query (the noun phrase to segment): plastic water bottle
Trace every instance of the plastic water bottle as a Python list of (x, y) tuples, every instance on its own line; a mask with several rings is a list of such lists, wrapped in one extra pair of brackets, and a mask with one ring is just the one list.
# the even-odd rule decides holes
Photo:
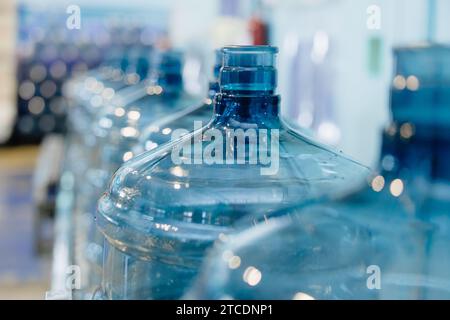
[(104, 237), (103, 288), (106, 299), (169, 299), (180, 298), (193, 281), (203, 260), (205, 252), (218, 238), (222, 238), (233, 229), (235, 221), (241, 218), (262, 217), (282, 208), (314, 200), (355, 186), (368, 172), (367, 168), (304, 137), (287, 126), (279, 116), (279, 96), (275, 94), (276, 87), (275, 48), (267, 46), (232, 46), (223, 48), (223, 63), (220, 73), (220, 92), (215, 96), (213, 119), (206, 124), (195, 123), (193, 132), (182, 130), (172, 133), (172, 141), (128, 161), (115, 173), (98, 205), (97, 224)]
[(70, 95), (78, 98), (72, 104), (71, 112), (75, 114), (70, 116), (73, 131), (83, 134), (89, 139), (90, 133), (90, 126), (94, 120), (96, 114), (105, 105), (111, 102), (111, 101), (119, 91), (136, 84), (147, 76), (152, 49), (147, 46), (138, 45), (125, 51), (119, 49), (111, 53), (111, 58), (102, 66), (97, 70), (91, 72), (72, 83), (70, 87)]

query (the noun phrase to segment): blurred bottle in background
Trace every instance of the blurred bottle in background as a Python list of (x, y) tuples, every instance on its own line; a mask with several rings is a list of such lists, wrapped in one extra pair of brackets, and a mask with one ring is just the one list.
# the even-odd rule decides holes
[[(283, 113), (297, 120), (301, 126), (308, 125), (316, 135), (328, 137), (326, 141), (333, 143), (345, 152), (366, 164), (376, 166), (378, 160), (381, 141), (379, 133), (390, 121), (388, 109), (389, 103), (389, 91), (385, 89), (390, 86), (392, 71), (392, 48), (427, 41), (446, 43), (450, 41), (449, 36), (445, 32), (448, 28), (448, 22), (443, 13), (448, 11), (448, 4), (445, 0), (379, 1), (375, 4), (368, 0), (360, 1), (356, 4), (350, 0), (337, 1), (282, 1), (271, 6), (271, 44), (280, 46), (280, 91), (287, 100)], [(317, 59), (322, 51), (323, 59)], [(318, 83), (315, 79), (322, 79)]]
[[(230, 46), (223, 49), (223, 65), (220, 72), (220, 93), (215, 95), (212, 121), (195, 126), (192, 132), (180, 131), (177, 139), (136, 157), (125, 163), (114, 175), (98, 204), (97, 224), (104, 237), (103, 290), (107, 299), (171, 299), (180, 298), (196, 275), (205, 253), (215, 240), (234, 229), (234, 222), (245, 216), (250, 222), (255, 217), (263, 216), (286, 206), (315, 200), (333, 193), (356, 187), (368, 172), (367, 168), (304, 137), (288, 126), (279, 117), (279, 97), (276, 93), (276, 79), (275, 56), (278, 48), (267, 46)], [(238, 149), (269, 153), (279, 161), (279, 167), (271, 174), (263, 174), (268, 167), (262, 163), (254, 162), (249, 154), (242, 155)], [(245, 138), (235, 146), (234, 132), (240, 132), (251, 128), (264, 136), (257, 140)], [(212, 163), (202, 151), (211, 147), (208, 142), (214, 141), (219, 144), (214, 150), (215, 159)], [(220, 145), (219, 135), (226, 139), (230, 139), (234, 144)], [(240, 159), (238, 163), (224, 162), (231, 157)], [(176, 161), (178, 154), (184, 160), (180, 163)], [(214, 131), (214, 138), (207, 138)]]
[[(419, 41), (450, 42), (447, 13), (450, 8), (448, 0), (379, 0), (375, 6), (370, 0), (312, 1), (233, 0), (147, 1), (146, 5), (112, 1), (107, 4), (80, 0), (82, 11), (82, 28), (78, 31), (65, 29), (66, 9), (46, 2), (23, 1), (17, 8), (19, 19), (17, 45), (18, 66), (14, 81), (6, 80), (0, 90), (0, 105), (6, 91), (7, 103), (1, 109), (0, 139), (10, 137), (8, 144), (36, 143), (49, 133), (67, 133), (64, 169), (61, 184), (60, 211), (76, 211), (77, 220), (70, 232), (75, 231), (76, 244), (65, 252), (76, 252), (77, 259), (84, 259), (88, 251), (98, 267), (102, 249), (92, 231), (92, 217), (96, 200), (114, 171), (123, 161), (133, 158), (144, 149), (151, 150), (167, 141), (176, 127), (185, 128), (197, 117), (207, 119), (212, 104), (193, 103), (168, 117), (161, 115), (161, 121), (157, 123), (145, 118), (142, 105), (135, 105), (141, 94), (161, 97), (160, 86), (146, 77), (146, 52), (156, 46), (182, 48), (185, 54), (182, 72), (183, 88), (187, 95), (204, 96), (213, 48), (231, 44), (271, 44), (280, 46), (279, 87), (283, 100), (281, 112), (291, 127), (300, 126), (309, 129), (318, 140), (334, 145), (365, 163), (380, 167), (380, 176), (375, 183), (383, 181), (385, 196), (393, 195), (387, 185), (408, 188), (399, 197), (403, 210), (411, 210), (421, 223), (437, 226), (436, 237), (444, 247), (440, 228), (446, 228), (448, 136), (447, 59), (445, 46), (409, 46)], [(0, 66), (7, 76), (14, 66), (9, 42), (6, 36), (0, 52), (6, 48), (8, 54)], [(420, 196), (421, 192), (410, 193), (412, 184), (422, 189), (424, 179), (429, 181), (431, 195), (424, 201)], [(425, 238), (430, 242), (429, 255), (444, 255), (430, 236), (434, 233), (424, 227)], [(176, 181), (169, 190), (194, 189), (195, 182), (189, 181), (186, 186)], [(396, 74), (391, 78), (391, 48), (406, 45), (395, 50)], [(434, 265), (423, 267), (445, 276), (446, 264)], [(12, 24), (8, 10), (8, 18), (0, 20), (7, 25), (0, 33), (7, 33)], [(186, 172), (175, 169), (169, 173), (183, 180)], [(196, 207), (192, 214), (186, 209), (184, 219), (189, 220), (189, 215), (196, 217), (200, 209)], [(146, 271), (147, 265), (136, 263), (137, 273)], [(382, 137), (378, 132), (392, 121)], [(416, 210), (424, 202), (423, 216)], [(368, 194), (376, 193), (370, 181)], [(410, 230), (401, 229), (403, 236), (411, 235)], [(12, 109), (7, 107), (15, 99), (18, 104)], [(427, 160), (420, 155), (430, 153), (434, 156)], [(391, 118), (388, 110), (389, 98), (392, 106)], [(163, 229), (168, 226), (161, 213)], [(419, 177), (414, 184), (407, 177)], [(5, 2), (0, 9), (7, 8), (11, 2)], [(158, 213), (166, 209), (162, 205), (157, 208)], [(120, 194), (128, 197), (129, 188)], [(14, 124), (10, 120), (16, 113), (17, 117)], [(92, 287), (87, 294), (82, 297), (91, 297)], [(368, 24), (378, 18), (380, 23)], [(8, 88), (8, 82), (18, 90)], [(425, 49), (434, 50), (432, 56)], [(437, 67), (432, 61), (440, 61)]]
[(270, 44), (269, 37), (270, 36), (269, 32), (269, 28), (268, 15), (267, 8), (263, 0), (254, 0), (253, 3), (251, 17), (249, 21), (249, 27), (252, 38), (252, 45), (266, 45)]
[[(92, 279), (94, 272), (90, 266), (85, 261), (87, 241), (89, 234), (90, 221), (85, 221), (90, 202), (95, 201), (100, 195), (93, 186), (102, 185), (102, 181), (107, 178), (98, 173), (99, 162), (101, 158), (100, 142), (94, 132), (98, 115), (108, 106), (114, 103), (123, 96), (128, 96), (140, 90), (136, 88), (148, 75), (152, 49), (148, 46), (137, 45), (128, 50), (121, 50), (122, 58), (117, 61), (113, 60), (111, 65), (102, 67), (108, 70), (105, 75), (100, 69), (98, 74), (93, 73), (83, 81), (83, 85), (88, 84), (88, 89), (93, 89), (86, 92), (86, 96), (90, 96), (90, 99), (78, 101), (74, 106), (69, 118), (74, 123), (71, 142), (73, 150), (78, 147), (78, 153), (72, 153), (73, 157), (68, 157), (67, 161), (77, 162), (73, 172), (77, 176), (82, 176), (86, 179), (78, 179), (74, 187), (75, 193), (73, 210), (75, 223), (75, 244), (76, 249), (74, 259), (83, 269), (83, 289), (78, 292), (80, 294), (86, 290), (88, 296), (92, 294), (92, 285), (98, 285), (99, 281)], [(143, 93), (138, 95), (143, 97)], [(94, 218), (89, 214), (89, 218)]]
[(138, 155), (143, 152), (152, 150), (165, 143), (170, 141), (170, 133), (178, 129), (192, 130), (195, 121), (202, 121), (203, 123), (207, 123), (211, 120), (213, 113), (213, 100), (216, 94), (219, 90), (219, 75), (223, 57), (219, 48), (215, 52), (215, 62), (213, 68), (213, 74), (210, 81), (207, 96), (202, 104), (201, 104), (186, 108), (176, 113), (158, 120), (151, 125), (146, 127), (141, 134), (139, 138), (139, 143), (133, 147), (133, 154)]
[[(371, 177), (367, 185), (358, 192), (330, 203), (294, 208), (282, 213), (274, 213), (275, 216), (286, 215), (290, 218), (261, 221), (260, 225), (226, 241), (210, 257), (198, 281), (187, 298), (202, 299), (318, 299), (420, 299), (447, 298), (450, 293), (450, 287), (445, 288), (449, 274), (428, 273), (428, 264), (439, 266), (439, 259), (431, 261), (425, 251), (443, 250), (441, 243), (448, 241), (449, 237), (445, 230), (421, 217), (431, 165), (431, 149), (428, 141), (415, 138), (404, 140), (398, 132), (394, 137), (387, 132), (384, 136), (382, 160), (380, 164), (379, 173)], [(381, 290), (367, 286), (370, 267), (381, 269)], [(436, 239), (429, 243), (429, 233), (434, 231)]]
[[(98, 114), (115, 103), (138, 96), (144, 96), (143, 81), (150, 77), (152, 53), (155, 45), (160, 45), (167, 42), (167, 5), (157, 5), (155, 1), (149, 3), (153, 10), (143, 11), (135, 6), (124, 7), (116, 3), (111, 4), (111, 11), (104, 12), (105, 7), (94, 3), (83, 5), (83, 32), (92, 32), (93, 36), (84, 41), (92, 41), (98, 45), (102, 45), (102, 61), (95, 67), (87, 71), (74, 75), (64, 87), (64, 94), (68, 104), (68, 132), (65, 140), (65, 157), (57, 200), (56, 237), (58, 245), (54, 246), (52, 293), (61, 291), (65, 294), (78, 299), (90, 299), (95, 288), (100, 282), (90, 270), (91, 265), (86, 259), (89, 232), (93, 217), (92, 211), (88, 212), (88, 200), (99, 196), (94, 194), (97, 184), (102, 184), (100, 180), (93, 184), (95, 171), (98, 167), (100, 156), (99, 144), (94, 129), (99, 118)], [(63, 282), (65, 268), (75, 263), (82, 269), (80, 290), (68, 291)], [(88, 213), (90, 220), (85, 221)], [(118, 9), (121, 15), (117, 16)]]

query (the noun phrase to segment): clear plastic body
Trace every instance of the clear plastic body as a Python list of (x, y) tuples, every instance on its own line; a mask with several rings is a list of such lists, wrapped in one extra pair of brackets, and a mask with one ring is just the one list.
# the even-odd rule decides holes
[[(243, 79), (236, 75), (223, 79), (223, 72), (227, 67), (225, 58), (221, 73), (221, 93), (214, 98), (214, 116), (209, 123), (191, 132), (179, 132), (179, 138), (138, 156), (127, 162), (115, 173), (106, 192), (99, 201), (97, 216), (97, 225), (105, 237), (103, 289), (107, 298), (116, 299), (169, 299), (180, 298), (192, 282), (203, 260), (206, 249), (210, 247), (216, 239), (233, 230), (236, 221), (242, 218), (269, 216), (275, 211), (349, 189), (354, 188), (368, 172), (367, 168), (302, 136), (287, 126), (279, 117), (279, 97), (274, 94), (273, 77), (276, 71), (273, 65), (264, 65), (262, 74), (272, 73), (267, 84), (257, 83), (254, 87), (247, 81), (262, 71), (257, 65), (233, 66), (236, 73), (246, 69)], [(215, 151), (211, 150), (211, 140), (219, 142), (221, 136), (225, 140), (233, 133), (244, 132), (251, 133), (246, 129), (253, 129), (262, 139), (247, 138), (227, 145), (216, 145)], [(275, 49), (270, 47), (243, 47), (248, 56), (263, 54), (275, 54)], [(240, 47), (230, 47), (223, 50), (224, 55), (242, 55)], [(254, 161), (251, 150), (268, 157), (272, 161)], [(234, 85), (224, 90), (230, 82)], [(240, 78), (245, 88), (238, 83)]]
[(224, 240), (211, 255), (197, 283), (186, 297), (197, 299), (450, 299), (450, 257), (445, 244), (450, 241), (450, 198), (442, 193), (438, 202), (435, 190), (426, 199), (431, 182), (431, 148), (428, 141), (404, 140), (398, 135), (395, 142), (384, 150), (381, 166), (389, 168), (369, 180), (369, 185), (358, 192), (334, 201), (294, 208), (276, 215), (290, 216), (272, 220)]
[[(92, 125), (95, 120), (95, 115), (110, 102), (117, 101), (119, 97), (127, 96), (133, 92), (136, 82), (146, 77), (149, 69), (152, 52), (152, 47), (138, 45), (126, 50), (122, 47), (116, 47), (112, 48), (107, 59), (99, 68), (92, 70), (69, 81), (64, 90), (70, 105), (68, 117), (69, 123), (69, 130), (67, 140), (67, 153), (65, 161), (70, 172), (74, 179), (72, 192), (74, 198), (71, 210), (73, 211), (73, 225), (72, 230), (74, 238), (73, 255), (74, 262), (83, 269), (81, 282), (83, 287), (74, 293), (74, 297), (81, 299), (90, 298), (94, 289), (91, 285), (99, 286), (99, 280), (92, 282), (90, 278), (90, 266), (85, 261), (86, 251), (85, 245), (89, 236), (86, 231), (92, 220), (92, 212), (89, 220), (86, 217), (86, 213), (92, 193), (92, 189), (85, 179), (90, 167), (99, 157), (96, 138), (92, 133)], [(101, 274), (101, 268), (98, 268), (97, 274)]]
[(97, 113), (92, 130), (95, 141), (95, 146), (92, 151), (85, 182), (78, 198), (77, 206), (82, 215), (80, 226), (83, 239), (80, 243), (81, 251), (81, 259), (89, 261), (84, 273), (90, 275), (85, 283), (89, 283), (88, 287), (94, 287), (99, 285), (101, 281), (101, 275), (103, 240), (96, 230), (94, 220), (98, 198), (104, 190), (106, 183), (122, 163), (133, 157), (133, 147), (138, 143), (138, 139), (145, 127), (155, 125), (169, 114), (178, 112), (190, 106), (198, 104), (198, 99), (187, 94), (183, 91), (181, 74), (182, 70), (181, 53), (173, 51), (161, 52), (156, 63), (156, 68), (148, 79), (132, 87), (121, 91), (119, 96)]
[[(247, 231), (234, 238), (211, 255), (209, 264), (205, 267), (199, 282), (185, 298), (202, 299), (420, 299), (449, 299), (450, 289), (448, 265), (448, 254), (444, 244), (450, 240), (448, 236), (439, 226), (419, 219), (411, 218), (401, 206), (385, 204), (384, 198), (372, 199), (382, 201), (384, 205), (372, 206), (358, 209), (349, 202), (324, 206), (313, 206), (297, 211), (292, 211), (289, 217)], [(390, 214), (383, 216), (372, 216), (381, 210)], [(363, 224), (360, 220), (367, 220)]]
[[(72, 79), (65, 85), (64, 92), (70, 106), (68, 113), (69, 126), (68, 139), (70, 146), (74, 151), (66, 158), (65, 162), (71, 162), (71, 167), (76, 177), (84, 175), (90, 164), (93, 154), (95, 139), (92, 134), (92, 124), (95, 119), (95, 115), (99, 110), (122, 94), (133, 90), (132, 88), (136, 82), (141, 80), (146, 77), (150, 66), (150, 60), (152, 53), (152, 47), (141, 45), (137, 45), (130, 48), (126, 48), (122, 46), (116, 46), (111, 48), (104, 62), (98, 68), (91, 70)], [(83, 187), (80, 179), (76, 179), (76, 192), (80, 191)]]

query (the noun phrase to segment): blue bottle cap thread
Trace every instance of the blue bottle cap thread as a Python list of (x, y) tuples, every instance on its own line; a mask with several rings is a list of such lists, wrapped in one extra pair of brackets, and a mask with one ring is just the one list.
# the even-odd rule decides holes
[(219, 80), (221, 92), (245, 92), (265, 94), (271, 94), (275, 91), (277, 84), (277, 72), (275, 66), (275, 57), (279, 50), (276, 47), (268, 46), (227, 46), (222, 49), (223, 61)]
[(221, 49), (216, 49), (215, 52), (215, 58), (213, 70), (213, 79), (217, 81), (218, 81), (220, 74), (220, 70), (222, 66), (223, 58), (223, 54)]

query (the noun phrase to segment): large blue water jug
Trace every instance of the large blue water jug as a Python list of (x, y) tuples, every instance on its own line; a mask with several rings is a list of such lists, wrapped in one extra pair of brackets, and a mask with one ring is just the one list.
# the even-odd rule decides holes
[(103, 289), (107, 299), (169, 299), (180, 298), (193, 281), (203, 260), (205, 252), (217, 239), (223, 237), (234, 228), (235, 220), (245, 217), (269, 216), (272, 212), (354, 188), (368, 172), (367, 168), (304, 137), (286, 125), (279, 115), (279, 96), (275, 94), (276, 87), (275, 48), (267, 46), (232, 46), (223, 48), (223, 63), (220, 73), (220, 92), (214, 98), (213, 119), (206, 124), (195, 122), (193, 131), (181, 130), (170, 132), (172, 141), (128, 161), (116, 172), (98, 205), (97, 224), (104, 237)]

